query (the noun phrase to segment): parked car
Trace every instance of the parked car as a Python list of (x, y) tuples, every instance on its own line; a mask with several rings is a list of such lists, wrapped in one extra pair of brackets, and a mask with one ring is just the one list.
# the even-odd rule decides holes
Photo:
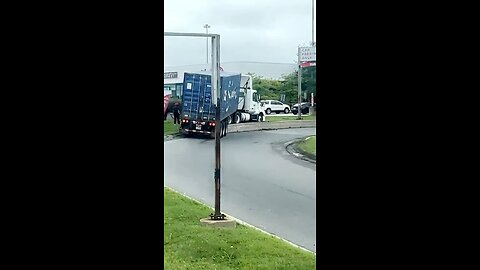
[[(309, 112), (310, 103), (306, 102), (302, 103), (301, 104), (301, 114), (308, 114)], [(297, 115), (298, 113), (298, 103), (292, 106), (292, 110), (291, 110), (294, 115)]]
[(283, 112), (287, 115), (290, 111), (290, 106), (281, 102), (277, 100), (261, 100), (261, 105), (264, 110), (266, 114), (270, 114), (273, 112), (274, 112), (278, 113)]

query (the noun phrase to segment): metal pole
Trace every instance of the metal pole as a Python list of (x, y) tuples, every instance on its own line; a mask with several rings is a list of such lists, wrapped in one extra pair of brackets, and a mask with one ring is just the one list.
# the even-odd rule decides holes
[[(208, 65), (208, 60), (209, 56), (208, 51), (208, 40), (209, 40), (207, 37), (206, 42), (206, 60)], [(203, 26), (206, 30), (206, 34), (208, 34), (208, 28), (210, 28), (210, 25), (206, 24)]]
[(302, 69), (300, 59), (301, 52), (301, 48), (299, 46), (298, 51), (298, 115), (297, 119), (300, 120), (301, 118), (301, 85)]
[(225, 218), (225, 215), (221, 213), (220, 208), (220, 194), (221, 182), (220, 171), (221, 167), (220, 136), (221, 127), (220, 114), (220, 109), (221, 105), (220, 100), (220, 76), (219, 72), (220, 62), (220, 37), (221, 36), (217, 35), (212, 38), (212, 59), (213, 63), (212, 68), (212, 77), (212, 85), (215, 85), (214, 90), (217, 93), (216, 96), (215, 127), (215, 172), (214, 176), (215, 184), (215, 212), (210, 215), (211, 219), (217, 220)]
[(211, 39), (211, 49), (212, 47), (211, 54), (211, 67), (212, 75), (211, 82), (213, 101), (213, 103), (216, 107), (217, 103), (217, 99), (218, 89), (217, 90), (218, 85), (216, 83), (218, 74), (216, 71), (216, 62), (215, 57), (216, 59), (215, 49), (216, 49), (214, 36), (212, 36)]

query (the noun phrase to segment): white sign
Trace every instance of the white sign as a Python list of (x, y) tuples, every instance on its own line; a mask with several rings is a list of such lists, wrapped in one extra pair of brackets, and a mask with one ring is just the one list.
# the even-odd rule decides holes
[(305, 62), (316, 61), (316, 47), (299, 47), (299, 58), (300, 62)]

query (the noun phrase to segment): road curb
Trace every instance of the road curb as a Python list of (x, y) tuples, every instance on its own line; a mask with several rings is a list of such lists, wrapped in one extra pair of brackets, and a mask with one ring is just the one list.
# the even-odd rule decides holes
[[(311, 253), (316, 256), (316, 252), (307, 249), (303, 247), (293, 243), (287, 240), (276, 235), (263, 230), (257, 227), (237, 218), (227, 214), (227, 213), (223, 212), (227, 217), (234, 220), (239, 224), (246, 226), (261, 232), (273, 237), (277, 239), (279, 239), (295, 247), (307, 252)], [(166, 188), (178, 194), (198, 203), (205, 206), (209, 208), (213, 211), (215, 211), (215, 209), (198, 200), (186, 195), (186, 193), (182, 193), (171, 188), (166, 186), (163, 186)]]
[[(266, 122), (259, 122), (234, 124), (228, 126), (228, 132), (231, 133), (246, 132), (268, 130), (274, 130), (296, 128), (316, 128), (316, 120), (293, 120), (291, 121)], [(181, 138), (181, 134), (174, 134), (172, 135), (168, 135), (164, 136), (164, 142), (176, 139)]]
[(244, 123), (232, 125), (229, 125), (228, 130), (229, 133), (244, 132), (254, 131), (269, 130), (287, 129), (292, 128), (309, 128), (316, 127), (316, 120), (294, 120), (292, 121), (285, 121), (271, 122), (249, 123)]
[(285, 148), (288, 153), (297, 158), (316, 164), (316, 156), (306, 152), (302, 150), (298, 147), (298, 143), (306, 139), (307, 138), (311, 137), (311, 134), (310, 136), (304, 137), (300, 139), (298, 139), (285, 143)]
[(164, 142), (176, 139), (181, 138), (181, 135), (179, 134), (172, 134), (170, 135), (164, 135)]

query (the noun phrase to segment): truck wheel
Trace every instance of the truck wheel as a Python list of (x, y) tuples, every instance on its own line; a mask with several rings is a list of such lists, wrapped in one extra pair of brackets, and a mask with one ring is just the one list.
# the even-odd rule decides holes
[(240, 114), (239, 113), (235, 113), (234, 118), (234, 123), (236, 124), (240, 123), (241, 119)]
[(269, 108), (267, 108), (266, 112), (265, 110), (266, 114), (271, 114), (271, 109)]
[(228, 122), (225, 123), (225, 128), (224, 137), (227, 136), (228, 132)]
[(230, 116), (228, 116), (227, 121), (228, 124), (231, 124), (232, 122), (232, 117)]

